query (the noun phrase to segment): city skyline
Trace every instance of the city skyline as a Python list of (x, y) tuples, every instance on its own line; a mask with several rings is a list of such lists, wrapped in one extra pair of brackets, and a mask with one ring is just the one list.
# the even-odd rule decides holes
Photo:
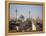
[(10, 4), (10, 18), (13, 19), (11, 18), (16, 18), (16, 9), (17, 11), (17, 17), (18, 19), (21, 14), (25, 17), (26, 20), (29, 16), (29, 11), (30, 13), (30, 18), (32, 18), (36, 17), (36, 19), (39, 15), (40, 19), (42, 19), (42, 6), (30, 5), (20, 5), (14, 4)]

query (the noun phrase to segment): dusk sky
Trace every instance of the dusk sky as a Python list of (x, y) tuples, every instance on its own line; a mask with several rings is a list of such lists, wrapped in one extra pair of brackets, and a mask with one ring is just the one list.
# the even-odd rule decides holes
[(42, 6), (30, 5), (22, 5), (14, 4), (10, 4), (10, 17), (11, 19), (16, 18), (16, 8), (17, 10), (17, 18), (19, 18), (21, 14), (25, 17), (25, 19), (29, 17), (29, 10), (30, 12), (30, 18), (32, 18), (36, 17), (36, 19), (39, 15), (40, 19), (42, 19)]

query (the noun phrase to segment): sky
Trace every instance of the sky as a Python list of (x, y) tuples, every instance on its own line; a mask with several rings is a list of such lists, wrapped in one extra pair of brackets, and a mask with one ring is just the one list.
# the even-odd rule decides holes
[(10, 17), (11, 19), (15, 19), (16, 17), (16, 8), (17, 10), (17, 18), (19, 18), (21, 14), (22, 15), (26, 18), (25, 19), (29, 17), (29, 11), (30, 13), (30, 18), (32, 18), (36, 17), (37, 19), (38, 15), (41, 20), (42, 18), (42, 6), (38, 5), (40, 6), (32, 5), (27, 5), (15, 4), (10, 4)]

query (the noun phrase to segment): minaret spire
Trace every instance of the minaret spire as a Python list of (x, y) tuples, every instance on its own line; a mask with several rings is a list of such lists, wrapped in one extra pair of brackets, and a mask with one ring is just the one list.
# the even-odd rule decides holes
[(16, 20), (17, 18), (17, 8), (16, 10)]
[(29, 10), (29, 19), (30, 17), (30, 8)]

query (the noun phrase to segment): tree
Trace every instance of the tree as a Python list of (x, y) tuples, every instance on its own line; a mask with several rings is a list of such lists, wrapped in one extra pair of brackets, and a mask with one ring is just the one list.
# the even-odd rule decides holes
[(32, 27), (32, 23), (31, 19), (27, 18), (26, 23), (27, 23), (26, 26), (27, 24), (26, 28), (31, 31)]
[(29, 24), (31, 24), (31, 19), (27, 18), (26, 22)]

